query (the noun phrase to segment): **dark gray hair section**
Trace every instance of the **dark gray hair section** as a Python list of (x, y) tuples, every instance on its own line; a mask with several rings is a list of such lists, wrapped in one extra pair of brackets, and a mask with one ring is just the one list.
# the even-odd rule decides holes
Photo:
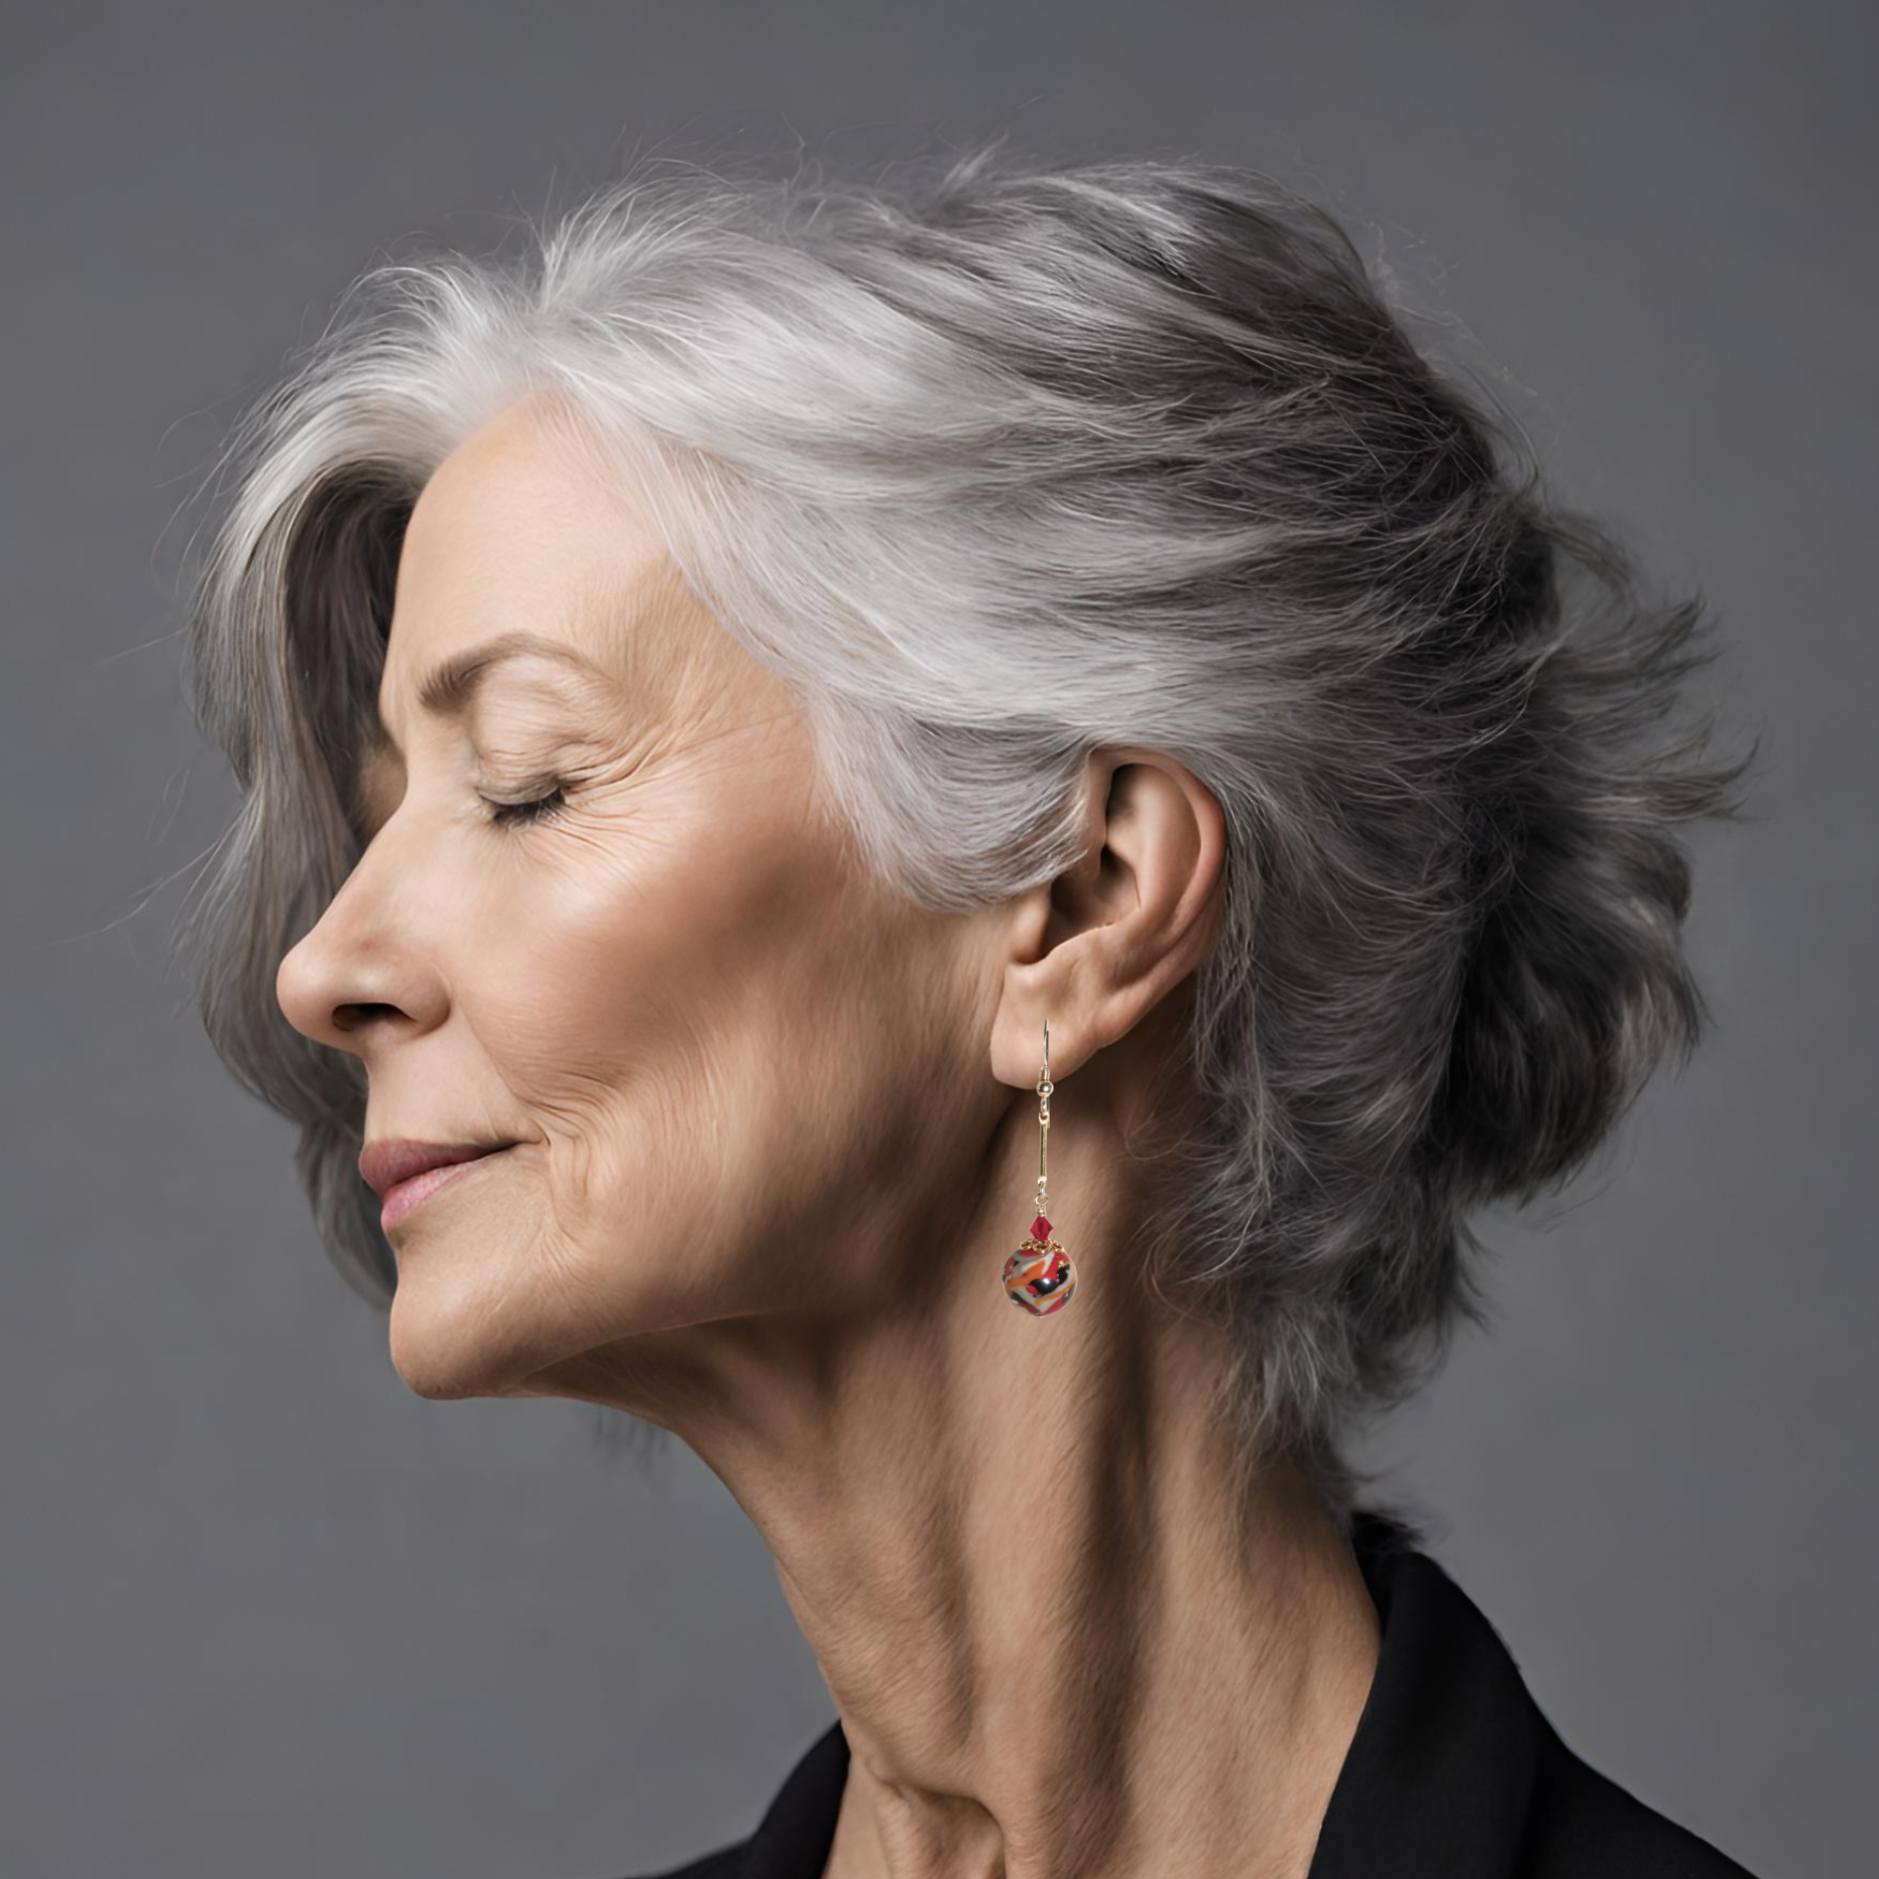
[(1754, 753), (1722, 761), (1687, 693), (1715, 649), (1701, 599), (1655, 600), (1613, 531), (1551, 499), (1518, 425), (1481, 386), (1434, 362), (1334, 219), (1270, 178), (1190, 161), (1025, 162), (995, 148), (871, 185), (645, 166), (562, 216), (519, 262), (445, 256), (373, 269), (317, 344), (242, 423), (221, 466), (229, 497), (195, 593), (189, 683), (205, 728), (230, 755), (244, 799), (194, 923), (208, 1033), (244, 1084), (302, 1128), (301, 1171), (327, 1247), (362, 1293), (386, 1299), (395, 1274), (355, 1168), (364, 1096), (356, 1062), (294, 1034), (273, 1002), (273, 972), (358, 856), (352, 765), (373, 707), (401, 531), (419, 489), (448, 449), (512, 400), (538, 396), (654, 511), (686, 576), (741, 642), (791, 681), (814, 728), (826, 786), (871, 867), (929, 906), (971, 907), (1044, 881), (1075, 856), (1084, 758), (1103, 743), (1148, 744), (1183, 761), (1218, 795), (1228, 822), (1226, 914), (1144, 1163), (1157, 1189), (1145, 1276), (1171, 1309), (1207, 1312), (1231, 1332), (1220, 1401), (1248, 1487), (1273, 1456), (1297, 1460), (1344, 1517), (1364, 1479), (1347, 1454), (1356, 1422), (1419, 1385), (1460, 1319), (1486, 1320), (1471, 1209), (1536, 1196), (1586, 1162), (1659, 1062), (1692, 1048), (1706, 1016), (1680, 942), (1692, 888), (1683, 825), (1738, 814)]

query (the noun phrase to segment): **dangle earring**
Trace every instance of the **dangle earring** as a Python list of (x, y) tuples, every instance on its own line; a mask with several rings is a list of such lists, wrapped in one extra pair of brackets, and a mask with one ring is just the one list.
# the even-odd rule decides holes
[(1024, 1242), (1006, 1261), (1002, 1272), (1006, 1294), (1021, 1309), (1037, 1317), (1057, 1311), (1069, 1303), (1076, 1286), (1076, 1274), (1070, 1258), (1059, 1243), (1050, 1237), (1051, 1225), (1043, 1210), (1046, 1202), (1049, 1100), (1054, 1087), (1049, 1074), (1049, 1031), (1047, 1018), (1044, 1024), (1044, 1058), (1038, 1082), (1040, 1134), (1039, 1174), (1036, 1191), (1037, 1215)]

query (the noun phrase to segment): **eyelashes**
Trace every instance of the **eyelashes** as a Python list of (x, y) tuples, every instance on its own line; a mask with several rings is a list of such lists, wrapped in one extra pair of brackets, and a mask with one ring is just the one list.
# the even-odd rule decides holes
[[(529, 827), (552, 821), (568, 806), (567, 785), (557, 782), (543, 794), (519, 801), (504, 801), (479, 794), (477, 799), (486, 807), (485, 821), (492, 826), (503, 828)], [(351, 822), (360, 850), (370, 846), (392, 817), (375, 815), (373, 804), (360, 795), (352, 813)]]
[(567, 805), (564, 785), (556, 784), (547, 794), (519, 802), (506, 803), (483, 797), (489, 811), (488, 819), (492, 825), (507, 828), (532, 826), (552, 820)]

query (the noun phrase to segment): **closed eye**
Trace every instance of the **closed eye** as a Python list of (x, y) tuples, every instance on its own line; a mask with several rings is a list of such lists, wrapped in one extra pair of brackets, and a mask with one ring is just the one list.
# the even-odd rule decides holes
[(558, 784), (545, 795), (518, 802), (500, 802), (486, 797), (482, 798), (491, 810), (488, 819), (493, 825), (503, 827), (527, 826), (551, 820), (566, 804), (564, 787)]

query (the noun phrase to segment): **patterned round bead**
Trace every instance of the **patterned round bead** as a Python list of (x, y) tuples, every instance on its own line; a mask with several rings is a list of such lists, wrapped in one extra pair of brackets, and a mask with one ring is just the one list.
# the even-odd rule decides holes
[(1058, 1243), (1052, 1240), (1045, 1247), (1027, 1243), (1006, 1260), (1003, 1275), (1007, 1295), (1018, 1307), (1035, 1316), (1049, 1315), (1067, 1305), (1075, 1291), (1076, 1273), (1069, 1257)]

